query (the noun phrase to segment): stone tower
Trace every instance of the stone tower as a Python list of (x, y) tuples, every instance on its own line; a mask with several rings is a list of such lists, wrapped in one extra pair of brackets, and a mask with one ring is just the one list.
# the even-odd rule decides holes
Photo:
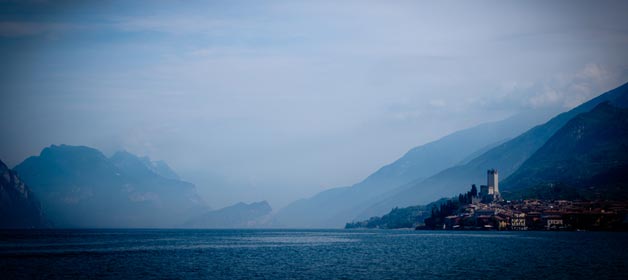
[(499, 196), (498, 177), (498, 171), (494, 169), (491, 169), (487, 171), (487, 182), (488, 190), (489, 194), (491, 194), (496, 198), (500, 197)]

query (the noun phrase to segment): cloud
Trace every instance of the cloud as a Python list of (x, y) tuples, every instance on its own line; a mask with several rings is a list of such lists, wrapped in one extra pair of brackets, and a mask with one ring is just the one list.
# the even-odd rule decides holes
[(562, 103), (563, 96), (560, 92), (553, 88), (545, 85), (541, 92), (531, 97), (527, 101), (528, 105), (533, 108), (546, 107), (556, 106), (557, 104)]
[(429, 104), (434, 107), (442, 107), (446, 106), (446, 101), (441, 99), (433, 99), (429, 101)]
[(235, 24), (237, 22), (230, 20), (215, 19), (209, 18), (204, 18), (196, 16), (188, 17), (184, 16), (176, 17), (160, 17), (145, 16), (141, 17), (117, 17), (111, 18), (109, 26), (122, 31), (137, 32), (157, 32), (173, 34), (188, 34), (203, 33), (208, 34), (216, 32), (224, 32), (225, 29), (236, 27), (243, 27), (242, 23)]
[(13, 21), (4, 21), (0, 23), (0, 36), (7, 37), (14, 37), (33, 36), (49, 34), (54, 32), (58, 32), (65, 31), (73, 29), (77, 29), (78, 27), (73, 25), (62, 23), (41, 23), (35, 22)]
[[(211, 170), (229, 180), (254, 177), (259, 185), (293, 187), (297, 192), (312, 186), (334, 186), (354, 183), (410, 148), (462, 128), (505, 117), (529, 108), (570, 108), (627, 80), (628, 59), (626, 33), (627, 20), (621, 7), (598, 5), (595, 13), (580, 2), (503, 3), (490, 7), (470, 3), (390, 2), (286, 2), (242, 3), (237, 1), (207, 2), (200, 6), (155, 2), (116, 1), (105, 4), (63, 5), (62, 14), (54, 15), (55, 2), (30, 15), (6, 15), (0, 10), (0, 37), (62, 36), (63, 42), (26, 48), (17, 39), (15, 44), (0, 44), (0, 54), (6, 65), (1, 86), (7, 110), (0, 110), (0, 118), (8, 120), (6, 135), (20, 135), (2, 140), (29, 148), (1, 150), (16, 162), (50, 143), (92, 144), (110, 149), (125, 148), (170, 162), (184, 171), (192, 169)], [(600, 31), (614, 26), (613, 32)]]
[(559, 95), (558, 101), (564, 108), (569, 109), (575, 107), (592, 98), (598, 95), (614, 88), (626, 82), (626, 77), (622, 75), (623, 70), (609, 66), (603, 66), (599, 64), (589, 63), (576, 73), (569, 77), (561, 79), (552, 86), (553, 90)]
[[(527, 86), (524, 90), (519, 89), (518, 95), (522, 97), (522, 103), (524, 107), (540, 108), (543, 107), (557, 107), (565, 109), (570, 109), (579, 105), (593, 98), (598, 95), (627, 82), (625, 72), (620, 68), (592, 63), (588, 63), (579, 70), (571, 73), (563, 73), (555, 75), (550, 79)], [(520, 94), (522, 90), (524, 94)]]

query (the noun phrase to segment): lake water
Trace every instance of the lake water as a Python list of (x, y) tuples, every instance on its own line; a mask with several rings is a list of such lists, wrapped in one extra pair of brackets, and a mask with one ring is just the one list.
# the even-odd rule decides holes
[(286, 278), (319, 279), (447, 279), (477, 278), (600, 279), (626, 279), (628, 274), (628, 234), (596, 232), (486, 232), (350, 230), (50, 230), (46, 231), (4, 231), (0, 233), (0, 279), (57, 278), (98, 278), (121, 279), (153, 278), (164, 279), (282, 279)]

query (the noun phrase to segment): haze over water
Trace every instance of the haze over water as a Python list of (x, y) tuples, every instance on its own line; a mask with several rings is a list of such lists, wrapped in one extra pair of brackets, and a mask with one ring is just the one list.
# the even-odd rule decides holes
[(0, 96), (2, 100), (0, 119), (7, 120), (0, 143), (0, 159), (12, 167), (52, 144), (85, 145), (99, 149), (109, 156), (119, 150), (166, 161), (182, 178), (195, 184), (203, 198), (215, 209), (239, 203), (266, 200), (276, 209), (329, 188), (356, 184), (383, 165), (391, 163), (412, 148), (437, 139), (455, 131), (536, 109), (561, 112), (628, 81), (626, 2), (620, 1), (484, 1), (480, 2), (422, 1), (188, 1), (184, 3), (161, 1), (0, 1)]

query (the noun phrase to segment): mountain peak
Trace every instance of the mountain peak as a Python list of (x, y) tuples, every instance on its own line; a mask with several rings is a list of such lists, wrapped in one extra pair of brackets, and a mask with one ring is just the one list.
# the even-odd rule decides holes
[(31, 157), (14, 167), (24, 181), (28, 183), (39, 196), (55, 224), (62, 226), (81, 227), (137, 227), (172, 226), (207, 209), (192, 183), (164, 177), (155, 172), (150, 160), (138, 157), (126, 151), (118, 152), (110, 158), (105, 157), (100, 151), (86, 146), (53, 145), (44, 149), (40, 156)]
[(103, 154), (98, 150), (90, 147), (84, 146), (77, 146), (61, 144), (62, 145), (52, 145), (43, 149), (40, 153), (39, 157), (52, 157), (62, 155), (73, 155), (92, 156), (105, 158), (104, 154)]
[(49, 222), (44, 218), (41, 205), (38, 199), (36, 199), (29, 187), (19, 178), (15, 172), (10, 169), (0, 160), (0, 228), (44, 228), (50, 226)]
[(120, 168), (125, 169), (133, 169), (140, 172), (147, 173), (151, 173), (168, 179), (177, 180), (181, 179), (170, 167), (166, 162), (162, 161), (153, 161), (147, 156), (141, 157), (131, 153), (125, 150), (120, 150), (110, 157), (110, 159), (114, 164)]

